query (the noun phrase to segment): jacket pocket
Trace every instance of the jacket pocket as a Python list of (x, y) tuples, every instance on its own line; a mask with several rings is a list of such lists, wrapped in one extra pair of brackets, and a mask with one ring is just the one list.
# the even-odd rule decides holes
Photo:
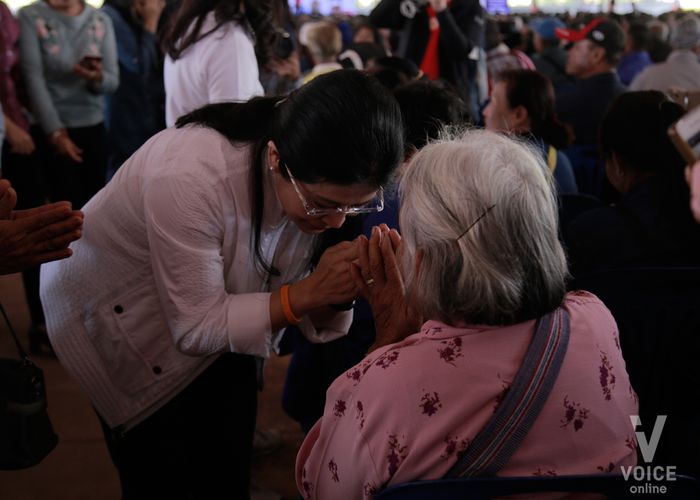
[(99, 306), (93, 315), (86, 318), (85, 325), (92, 342), (103, 361), (104, 367), (114, 384), (127, 394), (133, 396), (158, 381), (172, 368), (175, 348), (166, 322), (162, 312), (154, 286), (147, 283), (138, 286), (117, 298), (110, 303)]

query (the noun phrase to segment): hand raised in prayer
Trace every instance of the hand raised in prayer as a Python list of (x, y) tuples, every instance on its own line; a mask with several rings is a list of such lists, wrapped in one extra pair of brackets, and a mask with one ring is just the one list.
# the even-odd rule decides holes
[(7, 274), (21, 271), (38, 265), (42, 263), (69, 257), (73, 253), (67, 246), (72, 242), (80, 238), (83, 221), (83, 212), (72, 210), (69, 202), (61, 202), (25, 210), (13, 210), (16, 199), (14, 192), (7, 181), (1, 180), (0, 185), (0, 215), (5, 215), (0, 218), (0, 274)]
[(389, 230), (388, 226), (383, 223), (381, 227), (374, 227), (369, 241), (364, 235), (359, 238), (359, 265), (353, 265), (353, 277), (357, 286), (372, 307), (377, 337), (369, 351), (401, 340), (419, 330), (422, 320), (410, 303), (398, 265), (396, 256), (401, 244), (401, 238), (396, 230)]

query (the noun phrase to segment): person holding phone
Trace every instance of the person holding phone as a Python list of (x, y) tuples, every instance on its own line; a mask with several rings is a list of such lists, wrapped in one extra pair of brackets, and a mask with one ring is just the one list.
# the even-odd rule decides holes
[(20, 60), (33, 113), (52, 147), (55, 155), (50, 159), (49, 176), (51, 199), (67, 199), (76, 207), (80, 207), (105, 184), (106, 146), (104, 123), (104, 95), (113, 92), (117, 87), (119, 80), (114, 33), (111, 21), (106, 14), (88, 5), (82, 0), (39, 0), (19, 10), (18, 17), (20, 28)]

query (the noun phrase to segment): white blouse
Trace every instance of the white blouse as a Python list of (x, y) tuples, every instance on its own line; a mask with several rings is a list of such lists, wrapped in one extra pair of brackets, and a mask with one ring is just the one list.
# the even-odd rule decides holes
[[(178, 59), (174, 61), (166, 55), (164, 67), (164, 82), (166, 94), (166, 125), (171, 128), (179, 117), (207, 104), (228, 101), (246, 101), (252, 97), (263, 95), (264, 91), (259, 80), (258, 66), (253, 43), (245, 29), (236, 22), (227, 22), (215, 31), (188, 47)], [(216, 23), (213, 11), (207, 15), (199, 33), (206, 33), (215, 28)]]

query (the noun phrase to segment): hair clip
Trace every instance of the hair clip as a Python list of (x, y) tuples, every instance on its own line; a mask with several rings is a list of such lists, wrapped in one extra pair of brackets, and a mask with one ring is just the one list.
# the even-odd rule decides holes
[(489, 207), (470, 225), (457, 237), (455, 241), (457, 241), (460, 239), (466, 234), (484, 217), (497, 205), (495, 204), (494, 204)]

